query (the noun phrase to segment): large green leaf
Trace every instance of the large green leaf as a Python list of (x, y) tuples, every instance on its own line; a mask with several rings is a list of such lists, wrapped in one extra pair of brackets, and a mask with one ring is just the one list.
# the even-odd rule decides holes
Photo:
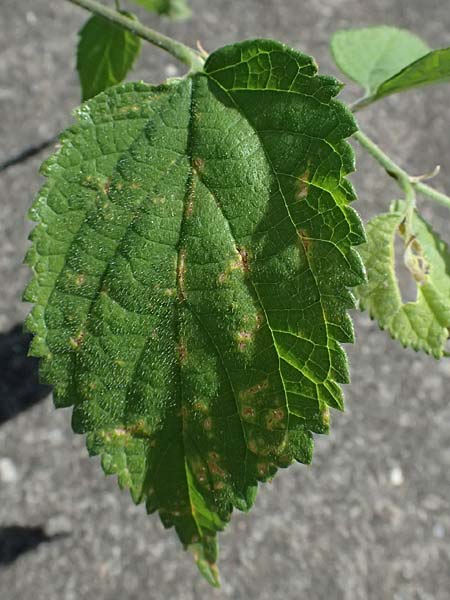
[(332, 37), (331, 48), (336, 64), (345, 74), (363, 87), (367, 98), (372, 101), (394, 93), (405, 91), (411, 88), (429, 84), (444, 82), (450, 80), (450, 49), (431, 50), (420, 38), (408, 31), (386, 26), (339, 31)]
[[(82, 99), (86, 100), (96, 95), (109, 87), (122, 82), (133, 65), (140, 51), (141, 41), (139, 37), (99, 16), (94, 15), (88, 20), (79, 33), (80, 37), (77, 52), (77, 68), (82, 89)], [(133, 15), (123, 12), (127, 16), (133, 19)]]
[[(366, 266), (368, 282), (357, 289), (361, 308), (368, 310), (371, 316), (377, 320), (381, 328), (388, 330), (392, 336), (406, 346), (432, 354), (437, 358), (442, 357), (449, 334), (450, 320), (450, 256), (447, 246), (418, 214), (414, 215), (413, 225), (415, 237), (409, 240), (405, 239), (403, 203), (397, 203), (396, 211), (374, 217), (367, 225), (368, 242), (361, 247), (361, 253)], [(403, 259), (416, 285), (418, 298), (413, 302), (403, 302), (395, 271), (395, 254), (394, 243), (396, 234), (401, 237), (405, 246)]]
[(187, 0), (131, 0), (135, 3), (140, 5), (149, 10), (168, 17), (174, 20), (182, 20), (187, 18), (191, 15), (191, 11), (186, 1)]
[(44, 164), (43, 173), (49, 178), (30, 211), (36, 225), (27, 261), (35, 273), (24, 298), (36, 304), (26, 323), (35, 335), (30, 353), (41, 357), (41, 377), (53, 384), (56, 406), (73, 406), (73, 429), (88, 434), (89, 452), (101, 455), (105, 472), (118, 474), (120, 485), (130, 487), (135, 502), (145, 501), (149, 513), (158, 510), (166, 527), (174, 525), (183, 544), (194, 548), (201, 570), (215, 582), (216, 534), (229, 519), (233, 506), (246, 511), (253, 503), (257, 482), (272, 478), (277, 468), (312, 459), (312, 433), (328, 431), (329, 407), (342, 408), (343, 400), (339, 383), (348, 381), (347, 360), (339, 342), (352, 342), (354, 332), (346, 310), (355, 303), (348, 288), (363, 282), (363, 264), (352, 246), (365, 240), (359, 218), (348, 204), (355, 196), (345, 177), (353, 168), (353, 153), (344, 139), (356, 130), (351, 112), (333, 98), (341, 87), (333, 78), (317, 76), (313, 60), (275, 41), (255, 40), (223, 48), (210, 56), (203, 71), (158, 87), (137, 83), (115, 87), (84, 104), (77, 112), (78, 123), (63, 134), (61, 150)]

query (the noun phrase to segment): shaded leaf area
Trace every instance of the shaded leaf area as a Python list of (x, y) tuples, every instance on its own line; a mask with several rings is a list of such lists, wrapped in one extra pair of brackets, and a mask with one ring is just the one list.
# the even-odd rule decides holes
[(35, 272), (25, 297), (36, 304), (26, 323), (35, 336), (30, 351), (41, 358), (41, 376), (54, 384), (56, 406), (73, 406), (73, 430), (88, 433), (89, 452), (100, 455), (105, 473), (117, 473), (120, 486), (129, 487), (135, 502), (145, 501), (148, 512), (158, 511), (165, 526), (174, 526), (183, 544), (191, 548), (204, 575), (217, 584), (215, 535), (229, 520), (233, 507), (248, 511), (254, 500), (258, 481), (265, 481), (294, 461), (311, 462), (313, 432), (328, 432), (330, 407), (343, 408), (341, 383), (348, 381), (348, 366), (340, 343), (353, 341), (353, 328), (346, 310), (355, 304), (348, 288), (363, 282), (363, 264), (352, 246), (365, 240), (360, 220), (349, 204), (355, 194), (344, 176), (353, 169), (353, 153), (344, 139), (356, 130), (352, 114), (333, 98), (341, 88), (333, 78), (317, 76), (313, 60), (274, 41), (254, 40), (223, 48), (209, 57), (204, 72), (157, 87), (140, 83), (118, 86), (83, 105), (77, 112), (78, 123), (63, 134), (61, 150), (44, 164), (42, 172), (49, 178), (31, 209), (31, 218), (37, 222), (27, 260)]
[(25, 553), (35, 549), (43, 543), (48, 543), (67, 536), (67, 533), (59, 533), (49, 536), (42, 526), (29, 526), (11, 525), (0, 527), (0, 566), (6, 566), (13, 563), (20, 556)]
[[(450, 320), (450, 254), (447, 246), (420, 215), (415, 214), (413, 225), (415, 237), (406, 240), (403, 222), (404, 218), (404, 204), (397, 201), (394, 212), (377, 216), (367, 224), (367, 232), (368, 242), (360, 250), (367, 269), (367, 283), (357, 288), (361, 308), (367, 310), (378, 322), (381, 328), (386, 330), (403, 345), (427, 352), (440, 359), (443, 355), (449, 334)], [(394, 242), (397, 235), (401, 236), (404, 244), (403, 260), (417, 288), (417, 300), (403, 303), (395, 271), (395, 257)]]
[[(114, 24), (100, 16), (94, 15), (88, 20), (79, 33), (79, 41), (77, 51), (77, 70), (79, 75), (82, 91), (82, 101), (93, 97), (108, 88), (123, 81), (131, 68), (140, 52), (141, 42), (140, 38), (119, 26)], [(132, 14), (121, 11), (125, 15), (134, 18)]]
[(174, 20), (182, 20), (187, 18), (191, 15), (191, 11), (186, 1), (187, 0), (132, 0), (134, 3), (142, 6), (148, 10), (167, 17)]
[(450, 80), (450, 48), (431, 50), (424, 41), (409, 31), (386, 26), (339, 31), (332, 37), (331, 50), (336, 64), (345, 74), (365, 89), (366, 97), (372, 101), (394, 93), (402, 92), (415, 87), (436, 83), (442, 83)]
[(50, 394), (51, 388), (39, 383), (38, 372), (38, 361), (34, 358), (27, 357), (28, 348), (32, 337), (23, 331), (23, 325), (19, 323), (13, 327), (10, 331), (0, 334), (0, 425), (41, 401)]

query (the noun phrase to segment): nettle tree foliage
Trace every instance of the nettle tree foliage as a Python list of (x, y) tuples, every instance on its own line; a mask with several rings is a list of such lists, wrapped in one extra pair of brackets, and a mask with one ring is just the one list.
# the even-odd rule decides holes
[[(135, 503), (144, 502), (149, 513), (158, 512), (165, 527), (174, 527), (184, 547), (192, 549), (201, 572), (211, 584), (218, 585), (216, 537), (230, 519), (233, 509), (250, 510), (259, 484), (273, 478), (278, 468), (312, 461), (313, 434), (328, 432), (331, 408), (343, 410), (342, 384), (349, 381), (347, 359), (341, 344), (354, 341), (353, 326), (347, 312), (358, 301), (402, 345), (443, 357), (450, 326), (450, 251), (416, 209), (416, 192), (450, 207), (450, 198), (400, 168), (359, 129), (352, 113), (390, 94), (450, 79), (450, 49), (432, 50), (412, 33), (388, 27), (338, 32), (330, 44), (338, 67), (366, 91), (361, 100), (348, 107), (335, 99), (342, 85), (332, 77), (318, 75), (314, 59), (277, 41), (262, 39), (245, 41), (218, 49), (209, 56), (147, 28), (130, 13), (89, 0), (71, 0), (94, 14), (80, 32), (77, 62), (85, 102), (75, 112), (77, 123), (62, 133), (60, 148), (41, 168), (48, 179), (31, 208), (31, 219), (37, 222), (26, 259), (34, 274), (24, 298), (35, 305), (25, 324), (34, 337), (29, 354), (40, 357), (42, 380), (53, 384), (56, 407), (73, 407), (73, 431), (87, 434), (88, 453), (100, 456), (104, 472), (117, 475), (120, 487), (128, 487)], [(376, 216), (364, 229), (351, 205), (356, 195), (347, 177), (354, 169), (354, 153), (346, 140), (352, 135), (399, 183), (399, 196), (388, 213)], [(187, 74), (156, 86), (141, 82), (121, 84), (139, 51), (142, 38), (164, 49), (190, 67)], [(402, 239), (404, 260), (416, 284), (417, 300), (403, 303), (394, 267), (394, 239)], [(170, 16), (186, 16), (189, 10), (182, 0), (137, 0), (137, 4)]]

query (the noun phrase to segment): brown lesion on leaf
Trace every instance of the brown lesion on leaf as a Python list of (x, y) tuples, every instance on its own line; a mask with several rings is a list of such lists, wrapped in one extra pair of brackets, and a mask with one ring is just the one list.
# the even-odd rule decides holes
[(301, 201), (306, 198), (309, 192), (310, 182), (309, 184), (310, 176), (309, 165), (301, 174), (297, 175), (295, 187), (295, 198), (297, 201)]
[(219, 284), (223, 284), (225, 281), (227, 276), (226, 271), (222, 272), (221, 272), (218, 277), (218, 282)]
[(249, 344), (253, 339), (253, 332), (247, 331), (239, 331), (236, 336), (236, 338), (238, 345), (238, 349), (242, 352), (246, 350)]
[(152, 435), (152, 431), (144, 419), (140, 419), (132, 424), (124, 426), (124, 429), (126, 432), (135, 437), (147, 438)]
[(281, 467), (281, 468), (285, 468), (292, 464), (294, 459), (293, 459), (291, 455), (287, 454), (281, 454), (277, 459), (277, 465)]
[(249, 273), (249, 258), (247, 250), (243, 248), (236, 247), (236, 255), (227, 265), (224, 271), (219, 274), (218, 279), (218, 283), (222, 284), (229, 278), (230, 274), (234, 271), (239, 271), (245, 275)]
[(242, 406), (241, 414), (244, 419), (252, 419), (256, 416), (256, 412), (254, 408), (250, 406), (244, 406), (243, 408)]
[(265, 315), (261, 312), (257, 312), (256, 315), (256, 323), (258, 330), (261, 326), (265, 321)]
[(111, 177), (107, 178), (103, 185), (103, 191), (105, 195), (108, 195), (109, 193), (111, 182)]
[(257, 438), (253, 437), (250, 437), (247, 442), (247, 448), (254, 454), (263, 457), (267, 456), (271, 453), (271, 448), (267, 446), (266, 440), (262, 437)]
[(85, 333), (84, 331), (80, 331), (76, 336), (69, 339), (69, 343), (71, 347), (75, 350), (78, 350), (82, 343), (85, 337)]
[(224, 478), (226, 476), (226, 472), (219, 466), (218, 462), (220, 458), (217, 452), (212, 451), (208, 453), (207, 465), (209, 471), (212, 476), (220, 478)]
[(309, 184), (308, 182), (304, 180), (299, 178), (297, 181), (295, 197), (297, 201), (300, 201), (307, 197), (309, 190)]
[(193, 407), (194, 411), (202, 413), (206, 413), (208, 412), (208, 408), (207, 404), (201, 401), (196, 401), (193, 405)]
[(194, 471), (194, 474), (197, 480), (202, 484), (206, 483), (207, 481), (207, 474), (205, 466), (201, 466)]
[(258, 454), (258, 447), (256, 441), (253, 439), (249, 439), (247, 443), (247, 446), (250, 451), (254, 454)]
[(118, 112), (123, 113), (137, 112), (140, 111), (141, 107), (138, 105), (124, 105), (118, 109)]
[(116, 436), (121, 437), (128, 435), (129, 435), (128, 431), (122, 428), (117, 428), (110, 432)]
[(152, 436), (152, 432), (144, 420), (140, 419), (135, 423), (128, 425), (122, 425), (113, 429), (99, 432), (100, 436), (108, 443), (121, 440), (126, 445), (134, 439), (132, 438), (138, 438), (147, 440), (150, 446), (156, 445), (156, 440)]
[(257, 466), (257, 470), (259, 475), (263, 477), (267, 476), (269, 473), (269, 464), (267, 463), (258, 463)]
[(177, 349), (178, 358), (181, 365), (182, 365), (186, 362), (188, 355), (186, 345), (184, 339), (180, 339)]
[(194, 171), (200, 175), (203, 171), (204, 170), (205, 162), (202, 158), (198, 157), (194, 157), (192, 160), (192, 167)]
[(298, 241), (299, 243), (301, 248), (306, 252), (304, 253), (309, 253), (312, 244), (312, 240), (308, 236), (308, 232), (303, 229), (299, 228), (297, 229)]
[(185, 284), (186, 262), (186, 248), (181, 248), (178, 253), (177, 272), (177, 279), (178, 297), (180, 301), (184, 301), (186, 299), (185, 290)]
[(196, 185), (196, 179), (192, 178), (190, 183), (190, 187), (185, 204), (184, 217), (188, 218), (192, 215), (194, 206), (195, 189)]
[(240, 392), (239, 396), (241, 400), (246, 400), (269, 388), (269, 382), (267, 378), (249, 388)]
[(249, 255), (247, 251), (244, 247), (237, 247), (237, 250), (240, 257), (240, 262), (242, 266), (244, 273), (248, 273), (249, 271)]
[(185, 217), (188, 218), (192, 215), (194, 205), (193, 200), (193, 194), (189, 194), (188, 201), (186, 205)]
[(282, 429), (281, 424), (285, 417), (285, 410), (281, 408), (274, 408), (276, 409), (271, 409), (268, 413), (266, 417), (266, 426), (268, 430)]

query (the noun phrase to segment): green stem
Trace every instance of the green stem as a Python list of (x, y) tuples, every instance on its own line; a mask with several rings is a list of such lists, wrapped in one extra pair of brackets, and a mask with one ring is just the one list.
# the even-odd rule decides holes
[(360, 144), (383, 166), (387, 173), (395, 178), (404, 191), (409, 211), (409, 218), (412, 218), (412, 214), (415, 204), (415, 193), (416, 191), (449, 208), (450, 208), (450, 197), (421, 182), (413, 181), (410, 175), (398, 165), (372, 140), (360, 130), (353, 134)]
[(409, 238), (413, 234), (412, 227), (412, 222), (415, 205), (415, 191), (413, 185), (407, 172), (397, 165), (387, 154), (383, 152), (379, 146), (360, 130), (353, 135), (359, 142), (384, 168), (388, 174), (395, 178), (405, 194), (406, 207), (405, 218), (405, 227), (408, 235), (405, 237)]
[(360, 98), (351, 104), (350, 103), (349, 107), (354, 114), (363, 108), (367, 107), (368, 106), (374, 102), (374, 100), (373, 96), (365, 96)]
[(95, 0), (68, 0), (71, 2), (118, 25), (162, 49), (166, 51), (186, 65), (192, 70), (201, 70), (204, 64), (203, 60), (195, 50), (175, 40), (141, 24), (138, 20), (132, 19), (115, 10), (108, 7)]
[(421, 182), (413, 183), (413, 185), (418, 192), (430, 198), (444, 206), (450, 209), (450, 197), (445, 194), (440, 192), (436, 190), (430, 186)]

